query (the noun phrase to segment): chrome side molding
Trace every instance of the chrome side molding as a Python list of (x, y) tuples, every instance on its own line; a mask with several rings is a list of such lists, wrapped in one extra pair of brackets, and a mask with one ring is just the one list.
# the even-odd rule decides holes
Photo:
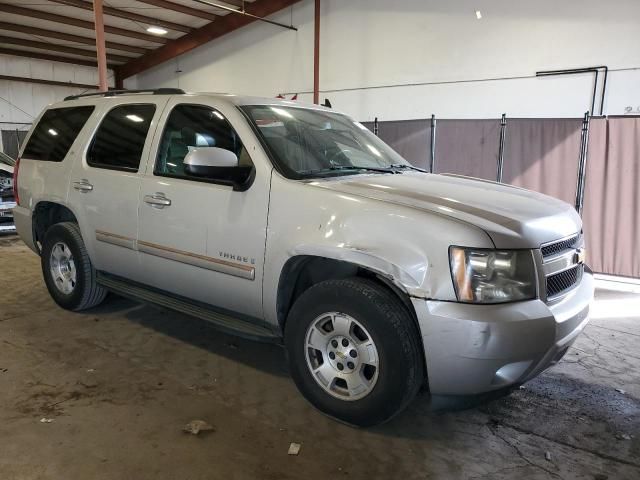
[(218, 259), (197, 254), (183, 251), (143, 241), (137, 241), (138, 251), (152, 255), (210, 270), (251, 280), (255, 280), (255, 268), (250, 266), (245, 265)]
[(134, 250), (136, 250), (135, 243), (135, 239), (120, 235), (115, 234), (100, 230), (96, 230), (95, 234), (96, 236), (96, 240), (102, 242), (111, 244)]
[(144, 241), (100, 230), (95, 230), (96, 240), (102, 242), (122, 247), (174, 261), (217, 272), (242, 278), (253, 281), (255, 278), (255, 267), (238, 263), (202, 255)]

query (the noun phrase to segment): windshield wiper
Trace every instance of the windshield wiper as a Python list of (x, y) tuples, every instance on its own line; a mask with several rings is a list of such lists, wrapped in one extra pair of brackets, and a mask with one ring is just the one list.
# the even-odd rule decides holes
[(392, 174), (396, 173), (393, 169), (389, 168), (375, 167), (361, 166), (353, 165), (349, 166), (345, 165), (335, 165), (320, 169), (303, 171), (302, 174), (313, 174), (325, 172), (336, 171), (346, 171), (350, 170), (361, 171), (370, 171), (382, 173), (388, 173)]
[(397, 169), (409, 169), (421, 172), (426, 173), (427, 171), (423, 169), (407, 164), (393, 164), (388, 168)]

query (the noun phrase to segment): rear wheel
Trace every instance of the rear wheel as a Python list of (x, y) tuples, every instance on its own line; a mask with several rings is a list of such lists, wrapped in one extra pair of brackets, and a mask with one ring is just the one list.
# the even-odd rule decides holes
[(85, 247), (78, 225), (72, 222), (62, 222), (54, 225), (47, 230), (42, 246), (41, 257), (41, 262), (43, 274), (48, 291), (57, 304), (66, 309), (78, 311), (90, 308), (102, 302), (108, 292), (96, 282), (96, 273)]
[(328, 415), (348, 423), (360, 426), (370, 426), (387, 421), (403, 409), (415, 396), (423, 382), (424, 370), (418, 331), (414, 321), (404, 305), (392, 292), (370, 280), (355, 278), (318, 283), (303, 293), (294, 305), (287, 320), (285, 338), (292, 376), (304, 396), (315, 406)]

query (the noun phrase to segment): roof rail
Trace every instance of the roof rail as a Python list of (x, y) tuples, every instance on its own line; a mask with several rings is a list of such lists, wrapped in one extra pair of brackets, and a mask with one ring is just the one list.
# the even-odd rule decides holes
[(64, 98), (64, 101), (73, 100), (86, 97), (97, 96), (109, 97), (110, 96), (134, 94), (145, 93), (156, 95), (167, 95), (186, 94), (182, 89), (174, 88), (159, 88), (157, 89), (112, 90), (105, 92), (97, 92), (68, 96)]

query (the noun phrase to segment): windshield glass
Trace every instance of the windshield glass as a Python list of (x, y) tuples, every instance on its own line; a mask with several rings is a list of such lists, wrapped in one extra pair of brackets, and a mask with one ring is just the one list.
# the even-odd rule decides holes
[(344, 115), (326, 111), (286, 106), (245, 106), (241, 109), (248, 115), (268, 148), (281, 173), (291, 178), (307, 178), (330, 175), (343, 175), (376, 172), (393, 173), (392, 167), (409, 165), (404, 159), (361, 124)]
[(15, 167), (15, 160), (14, 160), (10, 157), (2, 152), (0, 152), (0, 163), (8, 165), (13, 167), (14, 165)]

